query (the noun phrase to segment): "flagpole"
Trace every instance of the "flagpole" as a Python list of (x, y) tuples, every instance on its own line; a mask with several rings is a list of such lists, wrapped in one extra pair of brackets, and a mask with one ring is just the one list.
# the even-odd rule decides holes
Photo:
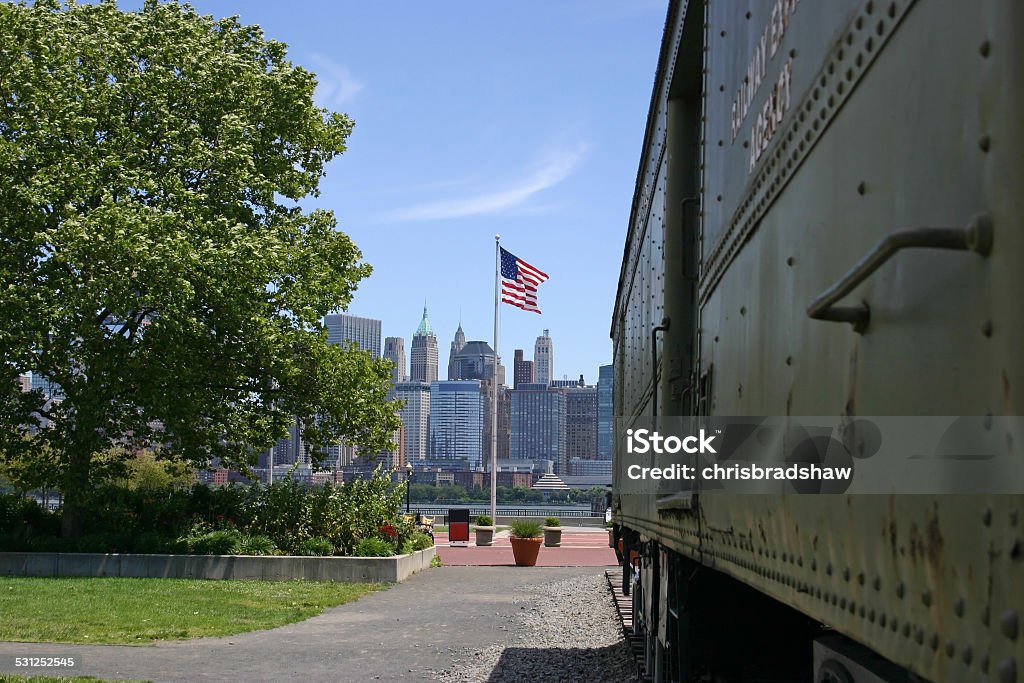
[(495, 296), (494, 319), (494, 361), (492, 381), (491, 447), (490, 508), (490, 514), (493, 525), (497, 525), (496, 502), (497, 478), (497, 460), (498, 394), (499, 337), (501, 272), (500, 261), (500, 235), (495, 235)]

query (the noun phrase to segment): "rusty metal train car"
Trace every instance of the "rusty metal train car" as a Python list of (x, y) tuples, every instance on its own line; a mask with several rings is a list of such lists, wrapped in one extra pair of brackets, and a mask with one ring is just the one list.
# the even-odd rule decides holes
[[(627, 495), (623, 430), (653, 416), (1022, 416), (1024, 407), (1024, 3), (1006, 0), (670, 0), (654, 85), (611, 326), (614, 345), (616, 425), (613, 512), (626, 589), (634, 595), (634, 636), (642, 641), (645, 677), (653, 681), (1024, 681), (1024, 496), (1012, 493), (835, 495), (714, 493), (666, 485), (650, 495)], [(1024, 444), (1007, 432), (1002, 455), (1021, 462)]]

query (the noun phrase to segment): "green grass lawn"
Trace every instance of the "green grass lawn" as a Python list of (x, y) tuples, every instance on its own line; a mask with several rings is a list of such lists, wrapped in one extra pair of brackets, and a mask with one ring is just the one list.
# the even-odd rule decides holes
[(156, 641), (227, 635), (276, 627), (300, 621), (321, 613), (324, 609), (351, 601), (386, 586), (379, 584), (358, 584), (294, 581), (288, 582), (105, 578), (42, 578), (0, 577), (0, 640), (27, 642), (59, 642), (115, 644), (147, 644)]

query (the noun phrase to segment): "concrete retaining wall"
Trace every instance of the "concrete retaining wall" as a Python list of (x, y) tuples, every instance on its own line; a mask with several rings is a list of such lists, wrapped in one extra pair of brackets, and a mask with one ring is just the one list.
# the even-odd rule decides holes
[(0, 575), (42, 577), (107, 576), (146, 578), (236, 579), (283, 580), (303, 579), (317, 581), (393, 583), (402, 581), (413, 573), (429, 566), (437, 548), (432, 547), (412, 554), (379, 558), (345, 557), (251, 556), (164, 555), (67, 553), (0, 552)]

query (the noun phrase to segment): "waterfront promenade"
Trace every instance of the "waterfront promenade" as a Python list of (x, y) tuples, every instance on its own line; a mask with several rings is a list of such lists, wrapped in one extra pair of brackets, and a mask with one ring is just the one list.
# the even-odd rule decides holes
[[(608, 545), (606, 528), (563, 527), (561, 547), (542, 547), (536, 565), (547, 567), (603, 567), (617, 564), (615, 553)], [(443, 564), (449, 566), (502, 566), (515, 564), (507, 530), (496, 534), (493, 546), (476, 546), (472, 532), (469, 547), (450, 547), (447, 532), (434, 533), (437, 552)]]

